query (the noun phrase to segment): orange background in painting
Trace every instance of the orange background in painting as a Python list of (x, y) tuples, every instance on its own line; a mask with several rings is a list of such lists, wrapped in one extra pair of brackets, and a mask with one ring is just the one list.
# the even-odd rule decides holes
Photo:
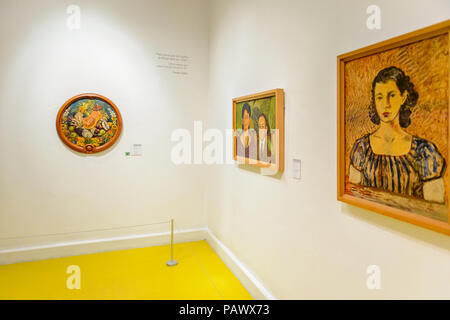
[[(410, 79), (419, 95), (418, 103), (412, 110), (411, 125), (405, 129), (409, 134), (418, 136), (434, 142), (448, 164), (448, 136), (449, 66), (448, 35), (443, 35), (358, 59), (345, 63), (345, 148), (346, 170), (346, 183), (350, 161), (350, 151), (355, 141), (364, 135), (375, 130), (378, 127), (369, 120), (369, 106), (371, 102), (371, 89), (372, 81), (380, 70), (390, 66), (400, 67)], [(445, 173), (445, 178), (447, 184), (448, 166)]]

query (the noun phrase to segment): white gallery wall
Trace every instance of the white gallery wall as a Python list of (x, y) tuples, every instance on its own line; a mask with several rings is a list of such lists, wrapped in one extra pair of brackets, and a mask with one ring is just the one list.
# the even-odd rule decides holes
[[(336, 198), (336, 94), (336, 56), (371, 44), (445, 20), (450, 18), (450, 0), (423, 1), (353, 0), (331, 1), (269, 0), (213, 0), (211, 8), (210, 55), (210, 103), (208, 127), (232, 128), (231, 98), (276, 88), (285, 89), (285, 144), (286, 170), (281, 177), (270, 177), (257, 174), (253, 170), (236, 166), (219, 166), (210, 169), (209, 185), (206, 190), (208, 227), (261, 281), (275, 298), (288, 299), (322, 298), (450, 298), (450, 237), (338, 202)], [(366, 29), (367, 7), (374, 4), (381, 8), (381, 30)], [(381, 271), (381, 290), (368, 290), (366, 268), (371, 265), (378, 265)], [(290, 179), (292, 156), (302, 160), (302, 179), (298, 183)]]
[[(1, 0), (0, 6), (0, 144), (2, 151), (0, 161), (0, 248), (13, 248), (135, 234), (169, 231), (169, 225), (126, 228), (132, 226), (176, 219), (178, 229), (191, 229), (205, 226), (203, 191), (205, 187), (205, 172), (198, 166), (175, 166), (171, 161), (171, 132), (177, 128), (192, 128), (194, 120), (202, 118), (207, 108), (208, 70), (208, 24), (209, 2), (205, 0), (166, 0), (138, 1), (82, 0), (72, 1), (50, 0)], [(98, 93), (111, 99), (120, 110), (124, 121), (122, 134), (116, 145), (107, 152), (86, 156), (72, 151), (63, 144), (56, 133), (55, 121), (58, 110), (66, 100), (80, 93)], [(189, 56), (187, 74), (177, 74), (166, 68), (160, 68), (157, 53)], [(81, 30), (72, 30), (67, 27), (68, 14), (65, 10), (74, 3), (81, 9)], [(131, 151), (132, 144), (143, 144), (143, 157), (126, 157), (124, 152)], [(106, 232), (76, 232), (110, 228), (125, 228)], [(34, 236), (55, 233), (60, 235), (40, 237)], [(4, 237), (21, 237), (12, 240)]]

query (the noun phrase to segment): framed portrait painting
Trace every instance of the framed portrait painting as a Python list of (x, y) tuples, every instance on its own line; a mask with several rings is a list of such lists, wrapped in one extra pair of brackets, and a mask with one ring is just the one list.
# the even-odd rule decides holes
[(122, 120), (121, 115), (118, 109), (112, 101), (105, 97), (97, 94), (81, 94), (69, 99), (60, 109), (57, 116), (56, 123), (57, 132), (63, 143), (73, 150), (83, 153), (95, 153), (103, 151), (111, 147), (116, 141), (120, 135), (122, 127)]
[(450, 20), (345, 54), (338, 56), (338, 200), (446, 234), (450, 235), (449, 212), (450, 186), (448, 165), (449, 161), (449, 52)]
[(282, 88), (272, 90), (233, 99), (233, 119), (234, 141), (234, 159), (242, 164), (247, 164), (263, 168), (267, 168), (274, 172), (282, 172), (284, 168), (284, 92)]

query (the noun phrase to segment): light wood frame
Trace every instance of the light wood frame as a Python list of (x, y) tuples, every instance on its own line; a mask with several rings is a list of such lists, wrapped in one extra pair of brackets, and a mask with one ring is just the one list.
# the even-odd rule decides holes
[[(73, 150), (79, 152), (88, 154), (101, 152), (106, 150), (112, 146), (116, 142), (120, 135), (122, 130), (122, 118), (120, 112), (116, 106), (112, 101), (105, 97), (101, 95), (92, 93), (88, 93), (84, 94), (80, 94), (71, 98), (65, 102), (59, 111), (56, 120), (56, 126), (57, 132), (59, 136), (63, 143)], [(117, 130), (115, 136), (111, 138), (111, 140), (101, 146), (97, 147), (93, 145), (87, 145), (83, 147), (75, 145), (69, 141), (65, 135), (64, 135), (60, 126), (61, 118), (65, 110), (76, 101), (82, 100), (83, 99), (96, 99), (101, 100), (105, 102), (110, 105), (116, 114), (117, 120)]]
[[(407, 211), (353, 196), (345, 193), (345, 164), (346, 166), (345, 156), (345, 90), (344, 68), (346, 63), (353, 60), (385, 51), (426, 39), (447, 34), (450, 44), (450, 20), (449, 20), (412, 32), (366, 47), (341, 55), (337, 56), (337, 82), (338, 86), (337, 95), (337, 175), (337, 200), (366, 209), (410, 223), (445, 234), (450, 236), (450, 226), (449, 221), (445, 222), (412, 213)], [(447, 192), (447, 204), (450, 209), (450, 192)], [(449, 146), (450, 144), (450, 119), (449, 121)], [(447, 151), (448, 159), (450, 159), (449, 149)], [(450, 210), (448, 210), (448, 217), (450, 217)]]
[[(275, 89), (274, 90), (270, 90), (233, 99), (233, 129), (234, 133), (233, 146), (233, 154), (234, 160), (259, 167), (265, 168), (269, 167), (277, 169), (277, 172), (282, 172), (284, 169), (284, 89)], [(254, 163), (250, 163), (250, 159), (237, 156), (237, 151), (236, 122), (236, 105), (238, 103), (272, 97), (275, 96), (276, 120), (276, 129), (278, 129), (278, 150), (275, 164), (269, 164), (258, 160)]]

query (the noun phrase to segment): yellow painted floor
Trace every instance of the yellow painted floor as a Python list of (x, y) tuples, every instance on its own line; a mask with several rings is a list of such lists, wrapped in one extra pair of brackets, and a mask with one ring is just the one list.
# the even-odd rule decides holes
[[(174, 250), (175, 259), (180, 263), (174, 267), (166, 267), (166, 262), (170, 254), (170, 249), (168, 245), (68, 257), (14, 264), (0, 266), (0, 299), (153, 299), (157, 300), (188, 299), (204, 299), (208, 300), (223, 299), (253, 299), (247, 291), (212, 249), (205, 240), (175, 244)], [(68, 289), (66, 283), (71, 274), (65, 273), (70, 265), (77, 265), (80, 269), (81, 289)]]

